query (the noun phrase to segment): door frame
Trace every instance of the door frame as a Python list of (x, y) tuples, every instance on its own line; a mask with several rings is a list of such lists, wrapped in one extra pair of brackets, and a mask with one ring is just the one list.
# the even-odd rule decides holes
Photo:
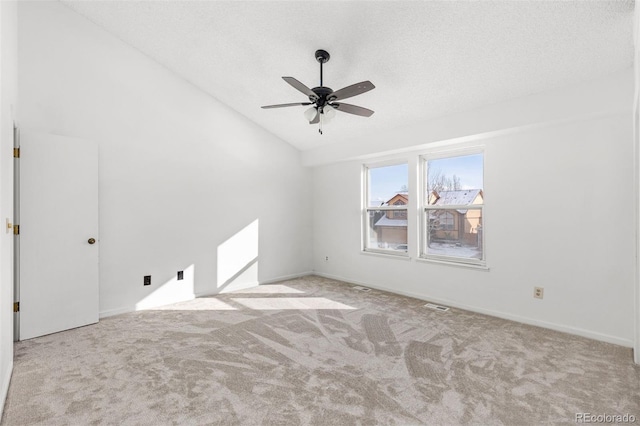
[[(16, 148), (19, 153), (20, 143), (20, 129), (14, 120), (13, 129), (14, 162), (13, 173), (13, 231), (13, 297), (14, 307), (17, 302), (19, 307), (20, 295), (20, 235), (15, 233), (16, 225), (19, 230), (20, 216), (20, 168), (19, 155), (16, 157)], [(20, 340), (20, 312), (14, 308), (13, 318), (13, 339), (15, 343)]]

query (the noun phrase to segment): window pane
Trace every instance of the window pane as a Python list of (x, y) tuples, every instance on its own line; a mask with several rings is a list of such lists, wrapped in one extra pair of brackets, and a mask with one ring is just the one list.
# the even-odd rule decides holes
[(429, 205), (460, 205), (483, 204), (483, 154), (474, 154), (431, 160), (427, 160), (426, 193), (425, 199)]
[(390, 206), (395, 205), (395, 206), (408, 204), (408, 164), (400, 164), (391, 166), (368, 168), (368, 200), (367, 207)]
[(483, 259), (482, 209), (467, 209), (463, 210), (453, 209), (441, 209), (435, 210), (425, 209), (428, 224), (427, 241), (427, 254), (473, 259)]
[(391, 211), (367, 210), (368, 218), (368, 222), (366, 244), (366, 248), (375, 249), (395, 250), (403, 252), (407, 252), (407, 225), (406, 210)]

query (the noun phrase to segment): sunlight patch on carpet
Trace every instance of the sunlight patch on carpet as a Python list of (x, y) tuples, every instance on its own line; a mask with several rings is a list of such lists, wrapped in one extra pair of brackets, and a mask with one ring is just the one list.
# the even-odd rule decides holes
[(260, 285), (260, 286), (239, 290), (232, 292), (235, 294), (304, 294), (304, 291), (299, 290), (285, 285)]
[(279, 297), (277, 298), (232, 298), (233, 301), (241, 304), (251, 309), (260, 310), (302, 310), (309, 309), (320, 310), (324, 309), (347, 310), (353, 310), (357, 308), (322, 297), (288, 298)]
[(200, 298), (192, 300), (155, 308), (154, 310), (188, 311), (207, 310), (217, 311), (222, 310), (236, 310), (238, 309), (216, 298)]

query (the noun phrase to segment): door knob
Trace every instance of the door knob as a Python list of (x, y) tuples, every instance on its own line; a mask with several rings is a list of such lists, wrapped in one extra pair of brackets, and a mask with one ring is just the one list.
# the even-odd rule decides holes
[(93, 244), (97, 241), (93, 238), (89, 238), (88, 241), (89, 244)]

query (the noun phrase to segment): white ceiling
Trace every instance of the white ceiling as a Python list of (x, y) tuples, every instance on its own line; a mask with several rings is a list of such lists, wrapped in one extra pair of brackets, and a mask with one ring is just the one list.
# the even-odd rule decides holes
[[(598, 77), (631, 66), (633, 62), (633, 42), (632, 37), (633, 1), (507, 1), (443, 2), (301, 1), (297, 2), (191, 1), (62, 1), (67, 5), (279, 137), (302, 150), (362, 137), (398, 126), (410, 125), (431, 118)], [(303, 117), (304, 107), (263, 110), (260, 105), (307, 101), (305, 97), (282, 80), (281, 76), (293, 76), (310, 87), (319, 86), (319, 67), (313, 53), (320, 48), (330, 51), (331, 59), (324, 67), (324, 84), (335, 90), (365, 80), (373, 82), (377, 89), (346, 101), (375, 110), (369, 119), (341, 113), (326, 127), (322, 137)]]

